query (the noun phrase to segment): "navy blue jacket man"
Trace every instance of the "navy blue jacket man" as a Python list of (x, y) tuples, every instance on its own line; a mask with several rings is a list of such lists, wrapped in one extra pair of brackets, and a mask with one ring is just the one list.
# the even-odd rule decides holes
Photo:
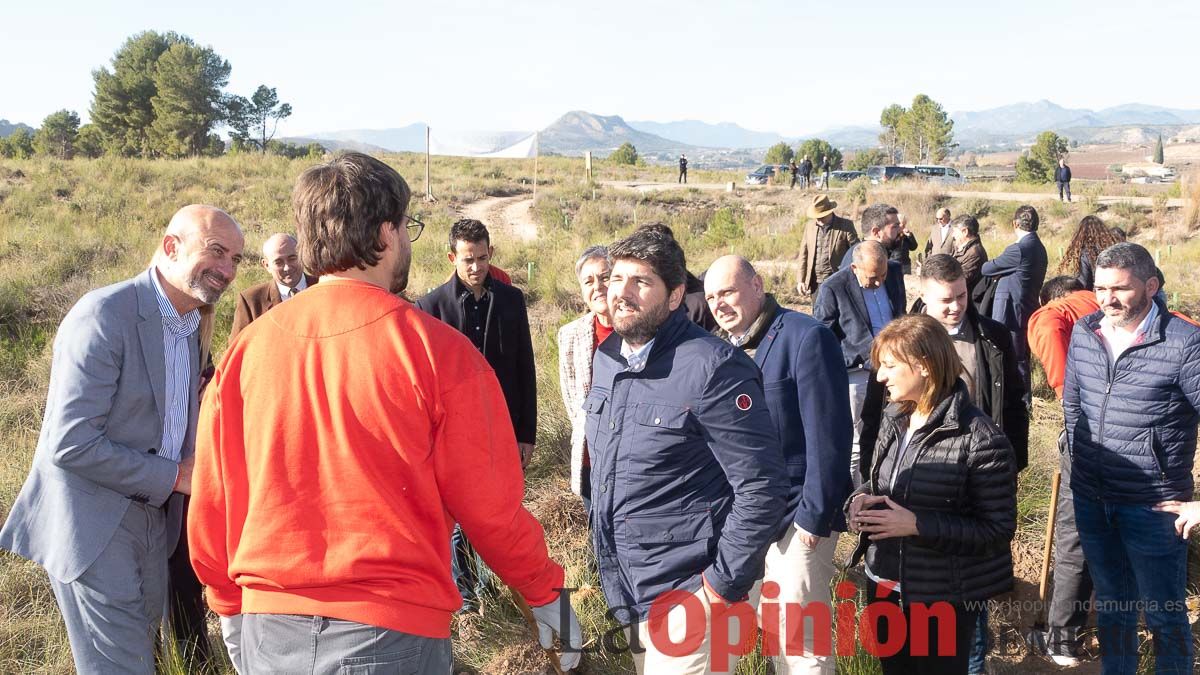
[(856, 486), (862, 481), (869, 467), (877, 431), (882, 418), (883, 402), (883, 387), (876, 381), (870, 357), (874, 337), (892, 319), (905, 312), (905, 294), (897, 264), (887, 260), (887, 254), (882, 244), (873, 240), (859, 243), (854, 249), (855, 260), (852, 266), (838, 271), (822, 284), (813, 307), (813, 317), (828, 327), (839, 341), (847, 374), (851, 411), (854, 428), (850, 469)]
[[(813, 317), (830, 328), (838, 339), (843, 353), (845, 368), (869, 365), (870, 353), (874, 335), (863, 289), (853, 269), (847, 267), (832, 275), (821, 287), (813, 307)], [(882, 285), (890, 306), (893, 318), (906, 312), (905, 294), (902, 284), (902, 274), (894, 273), (893, 261), (888, 261), (888, 273)]]
[(1039, 294), (1045, 279), (1048, 265), (1047, 251), (1037, 234), (1039, 218), (1033, 206), (1023, 205), (1016, 210), (1013, 221), (1017, 234), (1017, 241), (1010, 245), (997, 257), (983, 264), (981, 271), (982, 276), (998, 278), (990, 314), (991, 318), (1003, 324), (1011, 333), (1025, 390), (1030, 391), (1029, 351), (1026, 336), (1029, 318), (1039, 306)]
[[(788, 484), (784, 461), (764, 396), (761, 375), (751, 358), (693, 323), (681, 307), (686, 276), (682, 249), (657, 226), (646, 226), (610, 247), (613, 264), (608, 293), (615, 331), (594, 354), (592, 386), (584, 402), (586, 439), (592, 464), (592, 533), (602, 587), (615, 619), (643, 628), (653, 601), (670, 590), (743, 601), (762, 574), (766, 550), (776, 535), (787, 498)], [(650, 653), (634, 657), (655, 673)], [(643, 638), (642, 645), (651, 653), (654, 647)]]
[(1101, 658), (1104, 672), (1129, 673), (1137, 671), (1139, 604), (1154, 639), (1157, 673), (1194, 673), (1192, 636), (1186, 609), (1188, 538), (1179, 534), (1174, 514), (1162, 511), (1164, 501), (1187, 501), (1193, 497), (1193, 472), (1200, 415), (1200, 329), (1169, 312), (1156, 296), (1159, 286), (1154, 260), (1146, 249), (1133, 243), (1118, 243), (1097, 257), (1095, 291), (1101, 311), (1080, 319), (1073, 325), (1062, 397), (1071, 463), (1071, 488), (1079, 538), (1095, 587)]

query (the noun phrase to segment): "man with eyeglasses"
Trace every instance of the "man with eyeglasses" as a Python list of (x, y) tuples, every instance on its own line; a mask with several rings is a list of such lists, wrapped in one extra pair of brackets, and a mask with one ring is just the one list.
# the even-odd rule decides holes
[(564, 626), (562, 665), (568, 671), (580, 662), (580, 630), (563, 588), (563, 570), (549, 558), (541, 526), (522, 505), (523, 484), (516, 442), (499, 382), (479, 352), (460, 333), (420, 311), (397, 295), (405, 289), (420, 223), (407, 216), (411, 191), (395, 169), (368, 155), (346, 153), (302, 173), (293, 192), (293, 211), (305, 264), (322, 282), (249, 325), (224, 355), (207, 391), (199, 425), (189, 533), (192, 563), (222, 624), (236, 669), (245, 673), (451, 673), (451, 618), (461, 601), (450, 574), (447, 546), (453, 524), (458, 522), (497, 574), (532, 607), (543, 645), (550, 647), (554, 633)]
[[(527, 466), (533, 454), (537, 427), (537, 398), (535, 364), (525, 298), (520, 290), (495, 278), (489, 271), (494, 251), (486, 225), (477, 220), (464, 218), (453, 224), (450, 231), (448, 259), (454, 265), (455, 273), (448, 281), (417, 301), (416, 306), (455, 328), (468, 337), (492, 367), (503, 391), (520, 453), (522, 468)], [(486, 589), (488, 573), (459, 529), (453, 536), (455, 578), (463, 598), (465, 612), (477, 609), (479, 595)]]

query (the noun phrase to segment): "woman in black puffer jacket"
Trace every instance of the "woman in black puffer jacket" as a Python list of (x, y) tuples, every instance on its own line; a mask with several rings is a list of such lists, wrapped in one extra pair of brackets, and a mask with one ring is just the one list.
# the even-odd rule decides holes
[[(865, 554), (869, 601), (899, 604), (906, 620), (898, 626), (898, 610), (892, 610), (893, 620), (877, 621), (877, 637), (881, 645), (903, 643), (896, 655), (880, 657), (884, 673), (966, 673), (975, 622), (987, 599), (1013, 588), (1013, 567), (1010, 544), (1016, 529), (1016, 486), (1014, 453), (1007, 439), (986, 415), (972, 404), (965, 386), (960, 380), (961, 364), (946, 329), (927, 315), (907, 315), (892, 321), (875, 339), (871, 356), (893, 402), (885, 414), (877, 440), (870, 480), (847, 500), (848, 525), (861, 536), (850, 564), (856, 564)], [(955, 644), (938, 644), (936, 622), (919, 625), (910, 625), (915, 603), (927, 607), (943, 602), (954, 608)], [(909, 650), (920, 652), (924, 642), (929, 645), (928, 656), (913, 656)], [(908, 628), (906, 639), (896, 632)]]

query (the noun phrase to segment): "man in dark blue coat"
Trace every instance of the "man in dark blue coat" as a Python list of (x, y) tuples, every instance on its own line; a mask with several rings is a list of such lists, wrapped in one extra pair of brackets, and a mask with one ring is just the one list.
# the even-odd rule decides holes
[[(833, 560), (838, 537), (845, 526), (841, 507), (852, 488), (849, 472), (852, 427), (845, 369), (838, 340), (828, 328), (809, 316), (780, 307), (772, 295), (765, 293), (763, 281), (746, 258), (731, 255), (717, 259), (705, 275), (706, 299), (720, 328), (718, 335), (751, 356), (762, 372), (766, 402), (782, 446), (791, 485), (788, 506), (781, 520), (781, 533), (768, 550), (763, 581), (779, 584), (778, 604), (831, 603), (830, 587), (835, 571)], [(776, 673), (818, 672), (832, 674), (837, 666), (832, 654), (816, 655), (811, 635), (833, 630), (831, 625), (813, 626), (806, 641), (804, 625), (790, 625), (761, 625), (764, 631), (781, 636), (780, 645), (804, 645), (803, 653), (786, 653), (776, 662)], [(759, 585), (751, 600), (757, 604)]]
[(651, 631), (647, 621), (651, 610), (667, 612), (670, 637), (677, 643), (697, 630), (696, 604), (704, 606), (703, 618), (714, 603), (743, 601), (762, 574), (767, 547), (777, 537), (788, 494), (787, 473), (756, 365), (745, 354), (692, 323), (681, 308), (686, 280), (684, 252), (661, 226), (650, 225), (609, 247), (613, 265), (609, 282), (609, 301), (615, 333), (600, 345), (593, 359), (593, 383), (585, 402), (585, 433), (592, 464), (592, 531), (601, 584), (615, 620), (630, 624), (629, 633), (646, 651), (633, 650), (638, 673), (707, 672), (710, 656), (710, 629), (704, 625), (702, 642), (691, 653), (674, 657), (663, 653), (668, 636)]
[[(905, 298), (901, 280), (888, 264), (887, 253), (878, 241), (861, 242), (855, 247), (852, 265), (835, 273), (822, 284), (813, 308), (813, 317), (828, 327), (839, 340), (847, 373), (854, 432), (850, 469), (855, 485), (862, 483), (864, 470), (869, 468), (874, 439), (882, 409), (882, 387), (873, 375), (870, 354), (874, 337), (891, 320), (905, 312)], [(864, 415), (864, 410), (875, 411), (875, 414)]]
[(1045, 279), (1048, 263), (1047, 251), (1038, 236), (1039, 216), (1033, 206), (1022, 205), (1015, 211), (1013, 223), (1017, 240), (1008, 246), (999, 256), (985, 263), (981, 269), (982, 276), (998, 278), (990, 317), (1005, 325), (1011, 333), (1023, 383), (1027, 392), (1031, 390), (1029, 352), (1026, 334), (1029, 318), (1039, 306), (1039, 293)]
[(1192, 475), (1200, 414), (1200, 328), (1172, 315), (1156, 296), (1160, 285), (1152, 256), (1140, 245), (1121, 242), (1103, 251), (1096, 260), (1095, 293), (1102, 311), (1080, 319), (1074, 326), (1068, 352), (1063, 402), (1071, 459), (1071, 482), (1078, 533), (1095, 587), (1101, 653), (1104, 673), (1134, 673), (1138, 664), (1138, 614), (1140, 609), (1154, 638), (1156, 673), (1193, 673), (1192, 640), (1186, 609), (1187, 541), (1177, 536), (1173, 514), (1153, 509), (1157, 502), (1192, 499)]

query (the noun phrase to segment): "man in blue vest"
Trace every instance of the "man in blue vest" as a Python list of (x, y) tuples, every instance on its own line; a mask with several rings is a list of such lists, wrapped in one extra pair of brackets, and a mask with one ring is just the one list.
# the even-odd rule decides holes
[(1123, 241), (1105, 250), (1096, 259), (1095, 294), (1101, 311), (1076, 321), (1071, 335), (1063, 392), (1066, 433), (1071, 454), (1071, 487), (1079, 537), (1095, 588), (1101, 655), (1104, 673), (1135, 673), (1139, 659), (1138, 614), (1142, 613), (1154, 639), (1156, 673), (1194, 673), (1192, 634), (1187, 617), (1187, 541), (1177, 536), (1173, 515), (1153, 509), (1157, 502), (1192, 499), (1194, 460), (1200, 416), (1200, 329), (1169, 312), (1156, 296), (1160, 286), (1154, 259), (1144, 247)]

